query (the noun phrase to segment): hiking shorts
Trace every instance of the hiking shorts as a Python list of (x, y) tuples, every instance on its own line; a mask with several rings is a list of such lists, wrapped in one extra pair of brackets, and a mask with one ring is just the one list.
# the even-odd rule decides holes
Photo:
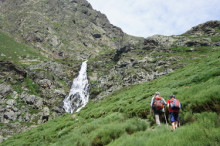
[(176, 112), (171, 112), (169, 113), (170, 119), (170, 121), (173, 122), (178, 121), (178, 114), (180, 113)]
[(164, 113), (164, 109), (159, 110), (153, 109), (155, 115), (159, 114), (159, 115)]

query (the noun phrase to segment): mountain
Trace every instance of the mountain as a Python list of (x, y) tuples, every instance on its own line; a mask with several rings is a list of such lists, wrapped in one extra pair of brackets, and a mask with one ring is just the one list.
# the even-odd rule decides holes
[[(145, 105), (155, 91), (161, 90), (165, 97), (173, 91), (182, 98), (184, 105), (188, 103), (182, 90), (182, 86), (190, 87), (195, 85), (193, 84), (203, 85), (202, 82), (213, 78), (218, 79), (218, 60), (214, 54), (219, 54), (220, 38), (220, 21), (210, 21), (194, 27), (182, 35), (174, 36), (167, 36), (157, 35), (146, 38), (136, 37), (126, 34), (119, 28), (110, 24), (105, 15), (93, 9), (89, 3), (85, 0), (0, 0), (0, 116), (0, 139), (6, 139), (14, 134), (23, 132), (36, 127), (55, 118), (55, 120), (47, 123), (53, 132), (49, 133), (45, 132), (47, 139), (61, 129), (65, 129), (63, 133), (57, 134), (62, 137), (71, 124), (74, 126), (81, 126), (83, 122), (87, 123), (91, 120), (98, 123), (103, 120), (107, 121), (111, 118), (118, 118), (129, 123), (134, 123), (142, 121), (142, 130), (146, 128), (146, 123), (140, 119), (146, 119), (152, 124), (152, 117), (146, 117), (149, 113)], [(73, 80), (77, 75), (81, 64), (84, 60), (88, 60), (88, 75), (90, 86), (90, 104), (79, 115), (83, 114), (85, 116), (79, 116), (79, 124), (72, 124), (70, 115), (64, 115), (62, 102), (68, 93)], [(210, 103), (206, 104), (202, 101), (209, 100), (201, 98), (201, 107), (213, 112), (218, 111), (218, 103), (214, 104)], [(213, 69), (205, 67), (203, 59), (213, 55)], [(146, 92), (143, 98), (147, 101), (139, 105), (139, 103), (132, 104), (133, 100), (139, 101), (139, 94)], [(62, 114), (63, 121), (58, 119), (58, 124), (61, 128), (57, 127), (57, 131), (51, 124)], [(184, 123), (189, 123), (193, 121), (194, 116), (189, 112), (185, 111), (191, 118), (184, 120)], [(174, 77), (181, 68), (190, 72), (186, 76), (184, 71), (176, 78)], [(193, 78), (193, 81), (177, 80), (183, 74), (188, 78)], [(197, 63), (205, 70), (211, 71), (210, 74), (202, 70), (193, 70), (193, 68), (198, 69)], [(191, 112), (199, 112), (196, 106), (189, 107)], [(114, 121), (107, 124), (114, 125), (114, 122), (120, 127), (120, 121)], [(219, 94), (219, 92), (210, 89), (208, 93), (214, 93)], [(161, 87), (154, 82), (159, 82), (163, 80)], [(213, 82), (214, 89), (218, 88), (217, 83)], [(115, 94), (118, 95), (117, 99), (113, 98)], [(168, 81), (164, 80), (171, 75)], [(197, 97), (200, 95), (191, 93)], [(171, 86), (173, 90), (166, 86)], [(213, 98), (212, 95), (206, 97)], [(132, 131), (127, 133), (132, 135)], [(58, 143), (58, 141), (53, 141), (53, 143)], [(186, 97), (190, 97), (188, 93)], [(77, 129), (81, 132), (82, 129)]]
[[(220, 85), (220, 54), (219, 50), (215, 52), (211, 52), (192, 63), (167, 75), (161, 77), (152, 81), (141, 84), (126, 87), (99, 102), (95, 101), (90, 101), (90, 103), (78, 113), (72, 114), (65, 114), (58, 118), (41, 125), (36, 128), (21, 134), (16, 135), (0, 144), (1, 145), (86, 145), (166, 145), (218, 145), (220, 141), (219, 136), (220, 132), (219, 111), (220, 104), (219, 101), (220, 93), (219, 89)], [(171, 132), (169, 127), (164, 124), (161, 126), (155, 126), (154, 118), (150, 110), (150, 101), (155, 91), (160, 91), (161, 95), (167, 100), (173, 92), (182, 104), (182, 109), (180, 115), (181, 126), (176, 131)]]
[[(99, 94), (98, 97), (102, 98), (104, 96), (112, 93), (112, 92), (117, 90), (128, 85), (136, 84), (152, 80), (160, 76), (164, 75), (184, 66), (190, 62), (196, 59), (201, 57), (201, 55), (205, 55), (209, 52), (214, 50), (219, 49), (220, 43), (219, 45), (220, 37), (219, 38), (220, 30), (220, 21), (210, 21), (203, 24), (193, 27), (192, 29), (181, 35), (165, 36), (159, 35), (155, 35), (139, 41), (138, 43), (125, 45), (115, 51), (109, 51), (109, 52), (89, 60), (89, 72), (92, 88), (94, 84), (94, 86), (99, 87), (94, 89), (94, 94)], [(98, 93), (100, 91), (106, 91), (102, 94)], [(93, 94), (93, 88), (90, 94)]]
[(30, 0), (0, 0), (0, 28), (10, 34), (21, 42), (33, 46), (41, 52), (48, 56), (56, 58), (73, 58), (76, 60), (86, 59), (92, 56), (96, 56), (102, 51), (108, 49), (114, 49), (121, 45), (123, 39), (123, 43), (132, 42), (132, 41), (136, 42), (137, 38), (127, 35), (119, 28), (111, 24), (105, 15), (97, 11), (93, 10), (91, 5), (85, 0), (38, 0), (34, 1)]

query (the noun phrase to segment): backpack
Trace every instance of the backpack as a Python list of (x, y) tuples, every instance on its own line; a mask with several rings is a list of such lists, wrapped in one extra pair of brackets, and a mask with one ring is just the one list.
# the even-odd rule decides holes
[(157, 110), (160, 110), (164, 108), (163, 101), (162, 102), (162, 97), (154, 97), (153, 108)]
[(173, 98), (173, 99), (170, 100), (170, 106), (172, 110), (179, 110), (181, 107), (181, 105), (178, 99)]

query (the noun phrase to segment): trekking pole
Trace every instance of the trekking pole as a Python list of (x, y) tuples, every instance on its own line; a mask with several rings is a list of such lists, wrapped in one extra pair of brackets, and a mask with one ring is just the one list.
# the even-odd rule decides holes
[(167, 120), (165, 112), (164, 113), (165, 120), (166, 122), (167, 127), (168, 125)]

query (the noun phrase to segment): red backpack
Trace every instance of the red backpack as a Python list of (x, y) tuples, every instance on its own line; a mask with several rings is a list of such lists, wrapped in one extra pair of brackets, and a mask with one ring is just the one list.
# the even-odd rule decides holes
[(162, 102), (162, 97), (154, 97), (154, 99), (155, 99), (153, 104), (153, 108), (157, 110), (162, 110), (160, 109), (164, 108), (163, 101)]
[(178, 99), (172, 98), (170, 101), (170, 106), (172, 110), (179, 110), (181, 108), (181, 104)]

